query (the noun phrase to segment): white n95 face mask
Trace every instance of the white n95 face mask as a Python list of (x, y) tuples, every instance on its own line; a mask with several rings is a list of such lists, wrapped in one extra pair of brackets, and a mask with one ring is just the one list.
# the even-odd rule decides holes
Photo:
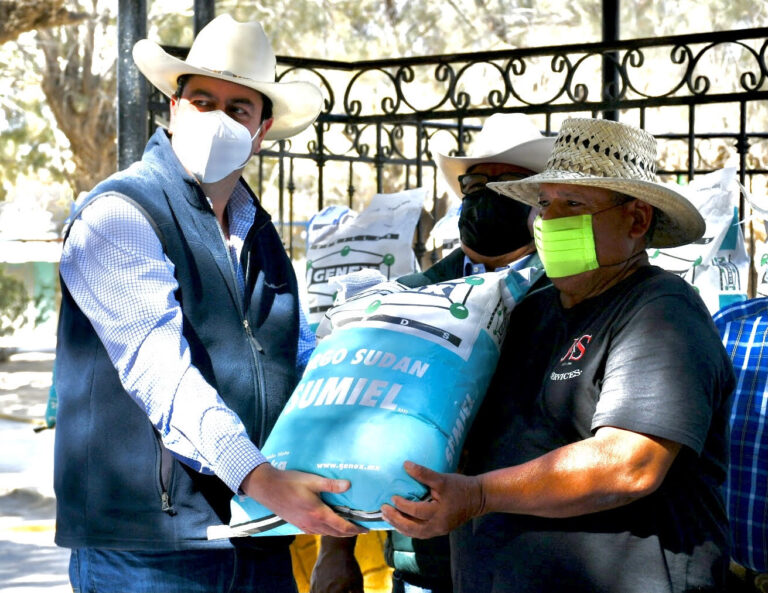
[(194, 109), (186, 109), (176, 116), (172, 130), (171, 143), (174, 151), (182, 164), (199, 182), (212, 183), (222, 179), (234, 171), (244, 167), (252, 155), (252, 143), (261, 130), (261, 124), (252, 137), (244, 125), (237, 122), (220, 110), (208, 111), (198, 111)]

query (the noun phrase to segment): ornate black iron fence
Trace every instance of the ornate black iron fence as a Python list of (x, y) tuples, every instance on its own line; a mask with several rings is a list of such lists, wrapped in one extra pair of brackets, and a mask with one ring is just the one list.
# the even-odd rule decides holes
[[(525, 112), (547, 133), (555, 133), (563, 119), (575, 115), (619, 119), (650, 130), (660, 141), (660, 176), (683, 182), (726, 165), (738, 167), (740, 181), (754, 194), (765, 195), (768, 176), (768, 28), (762, 28), (626, 41), (357, 62), (278, 57), (278, 80), (313, 80), (324, 90), (325, 106), (315, 125), (297, 137), (266, 147), (249, 172), (273, 214), (292, 258), (300, 257), (304, 246), (301, 237), (302, 222), (329, 203), (346, 203), (359, 209), (371, 194), (427, 185), (435, 197), (428, 206), (434, 220), (444, 207), (432, 157), (433, 150), (464, 154), (485, 117), (496, 112)], [(150, 105), (152, 123), (168, 109), (161, 96), (153, 95)], [(427, 224), (419, 227), (415, 243), (418, 256), (424, 255)], [(185, 49), (170, 48), (182, 56)]]

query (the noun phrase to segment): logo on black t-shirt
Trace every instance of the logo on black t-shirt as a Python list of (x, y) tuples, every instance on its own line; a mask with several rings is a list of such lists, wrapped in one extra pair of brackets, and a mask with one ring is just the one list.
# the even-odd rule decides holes
[[(574, 340), (564, 356), (560, 359), (558, 367), (570, 367), (573, 363), (582, 359), (586, 351), (586, 347), (592, 341), (592, 335), (585, 334)], [(562, 369), (563, 372), (552, 372), (550, 375), (550, 381), (562, 381), (578, 377), (582, 374), (582, 370), (578, 368), (572, 370)]]
[(592, 335), (583, 335), (580, 337), (575, 339), (566, 353), (560, 360), (561, 363), (567, 361), (578, 361), (583, 357), (586, 351), (586, 345), (592, 340)]

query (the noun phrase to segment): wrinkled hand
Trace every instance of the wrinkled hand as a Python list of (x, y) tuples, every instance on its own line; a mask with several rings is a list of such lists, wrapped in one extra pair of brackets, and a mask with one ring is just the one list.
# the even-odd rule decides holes
[(311, 575), (310, 586), (310, 593), (364, 593), (363, 576), (354, 554), (356, 538), (338, 538), (326, 536), (322, 538), (319, 553)]
[(341, 518), (318, 497), (320, 492), (340, 493), (346, 491), (350, 485), (348, 480), (336, 480), (294, 470), (278, 470), (268, 463), (263, 463), (250, 472), (241, 485), (242, 491), (271, 510), (283, 519), (307, 533), (342, 537), (356, 535), (368, 531)]
[(476, 477), (457, 474), (437, 473), (425, 467), (406, 461), (403, 467), (410, 476), (430, 489), (431, 500), (424, 502), (411, 501), (399, 496), (392, 496), (394, 506), (382, 505), (382, 514), (385, 520), (401, 533), (407, 536), (419, 538), (427, 538), (445, 534), (484, 512), (484, 498), (480, 481)]

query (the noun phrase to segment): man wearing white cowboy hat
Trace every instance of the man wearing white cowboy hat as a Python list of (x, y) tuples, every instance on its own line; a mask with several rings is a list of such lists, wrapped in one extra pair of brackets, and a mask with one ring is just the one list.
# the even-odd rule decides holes
[(490, 182), (522, 179), (542, 170), (551, 151), (554, 137), (543, 137), (529, 117), (519, 114), (494, 114), (487, 119), (470, 148), (471, 154), (467, 156), (454, 156), (436, 153), (435, 163), (454, 194), (462, 200), (458, 221), (461, 246), (423, 273), (406, 276), (397, 280), (411, 287), (433, 283), (500, 268), (516, 262), (520, 265), (527, 264), (525, 257), (535, 252), (528, 219), (531, 209), (529, 205), (504, 199), (485, 185)]
[(387, 521), (406, 534), (423, 537), (456, 529), (451, 538), (454, 585), (458, 591), (551, 591), (644, 593), (653, 592), (722, 591), (728, 564), (726, 522), (720, 491), (726, 465), (727, 399), (734, 385), (733, 371), (705, 306), (693, 289), (680, 278), (649, 265), (645, 248), (682, 245), (700, 238), (706, 228), (701, 215), (679, 192), (658, 183), (655, 173), (656, 139), (639, 128), (605, 120), (571, 119), (564, 122), (544, 171), (521, 181), (501, 182), (492, 186), (511, 198), (541, 208), (534, 225), (537, 250), (553, 285), (530, 296), (515, 309), (497, 372), (469, 438), (467, 475), (441, 474), (407, 463), (409, 474), (431, 487), (431, 502), (416, 503), (397, 498), (382, 510)]
[(263, 140), (289, 137), (310, 125), (319, 113), (323, 99), (318, 88), (306, 82), (275, 83), (275, 56), (259, 23), (240, 23), (225, 15), (212, 20), (197, 36), (186, 60), (175, 59), (147, 39), (135, 44), (134, 60), (145, 76), (172, 100), (170, 130), (157, 129), (140, 161), (96, 186), (73, 216), (61, 258), (62, 300), (58, 341), (56, 386), (59, 398), (54, 480), (57, 499), (57, 544), (71, 548), (70, 577), (76, 591), (296, 591), (287, 540), (275, 538), (207, 541), (206, 527), (229, 521), (229, 501), (235, 492), (243, 491), (304, 531), (342, 536), (360, 533), (360, 528), (340, 518), (318, 498), (321, 491), (345, 491), (349, 483), (303, 473), (276, 471), (258, 449), (294, 388), (309, 349), (302, 325), (296, 278), (274, 226), (240, 173)]
[[(413, 287), (441, 282), (508, 266), (523, 268), (538, 265), (529, 224), (530, 206), (506, 199), (485, 186), (489, 182), (521, 179), (543, 170), (555, 138), (544, 137), (528, 116), (517, 114), (492, 114), (485, 122), (470, 148), (469, 156), (452, 156), (436, 152), (435, 163), (452, 192), (462, 200), (458, 223), (462, 245), (422, 273), (409, 274), (398, 278), (398, 282)], [(450, 560), (447, 537), (415, 542), (399, 534), (390, 532), (386, 544), (386, 555), (393, 569), (393, 593), (400, 593), (407, 585), (410, 591), (428, 591), (439, 593), (451, 591)], [(344, 584), (352, 591), (362, 592), (362, 576), (354, 556), (355, 542), (349, 538), (323, 537), (320, 554), (312, 575), (312, 593), (327, 593)]]

